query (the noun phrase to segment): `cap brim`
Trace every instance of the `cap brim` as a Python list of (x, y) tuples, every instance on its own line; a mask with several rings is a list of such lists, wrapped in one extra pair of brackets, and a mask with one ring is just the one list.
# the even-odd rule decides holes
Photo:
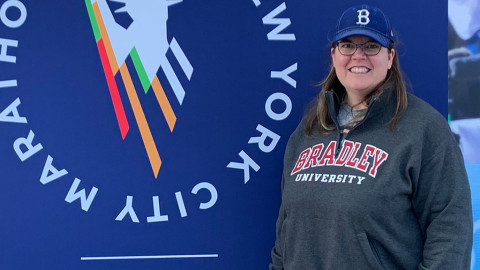
[(355, 28), (353, 29), (348, 29), (343, 31), (336, 34), (334, 38), (334, 42), (336, 42), (347, 37), (357, 35), (366, 36), (371, 38), (382, 45), (384, 47), (388, 48), (390, 43), (390, 39), (376, 32), (369, 29), (363, 29)]

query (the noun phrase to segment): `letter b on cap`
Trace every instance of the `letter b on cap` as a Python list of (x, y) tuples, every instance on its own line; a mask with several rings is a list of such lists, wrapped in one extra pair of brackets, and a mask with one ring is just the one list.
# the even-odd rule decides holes
[(358, 14), (358, 20), (356, 24), (365, 25), (366, 25), (370, 22), (369, 15), (369, 11), (366, 9), (360, 9), (362, 10), (357, 10)]

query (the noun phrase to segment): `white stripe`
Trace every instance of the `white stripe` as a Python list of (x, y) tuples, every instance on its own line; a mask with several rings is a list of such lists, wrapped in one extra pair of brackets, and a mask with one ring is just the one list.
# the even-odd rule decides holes
[(124, 260), (145, 259), (162, 259), (183, 258), (218, 258), (218, 254), (195, 254), (193, 255), (168, 255), (146, 256), (121, 256), (99, 257), (81, 257), (81, 260)]
[(166, 57), (164, 57), (161, 62), (161, 66), (166, 76), (168, 81), (172, 88), (172, 89), (176, 96), (181, 106), (185, 95), (185, 92), (172, 67), (168, 61)]
[(178, 43), (174, 37), (170, 43), (170, 47), (173, 53), (180, 65), (185, 74), (190, 81), (193, 72), (193, 68), (183, 51)]
[(17, 86), (17, 80), (8, 80), (4, 81), (0, 81), (0, 88), (15, 87)]

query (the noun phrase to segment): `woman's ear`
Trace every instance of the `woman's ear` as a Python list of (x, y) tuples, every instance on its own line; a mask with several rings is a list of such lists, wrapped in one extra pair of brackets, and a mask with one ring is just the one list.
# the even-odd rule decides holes
[(390, 51), (388, 55), (388, 69), (391, 69), (393, 62), (393, 60), (395, 56), (396, 52), (394, 48), (393, 48), (391, 49), (390, 50)]

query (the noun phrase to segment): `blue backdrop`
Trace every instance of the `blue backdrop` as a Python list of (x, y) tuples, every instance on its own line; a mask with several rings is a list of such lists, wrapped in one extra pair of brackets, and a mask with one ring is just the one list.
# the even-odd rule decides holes
[[(124, 1), (126, 6), (115, 1), (47, 1), (0, 0), (0, 148), (0, 252), (0, 269), (266, 269), (269, 262), (280, 198), (280, 181), (283, 151), (289, 135), (297, 125), (308, 103), (318, 90), (313, 86), (324, 77), (329, 65), (329, 38), (340, 12), (359, 1), (271, 1), (249, 0), (236, 1), (206, 0)], [(413, 92), (447, 115), (447, 43), (447, 3), (436, 1), (379, 1), (365, 1), (380, 7), (389, 17), (401, 40), (398, 50), (401, 64), (411, 82)], [(139, 40), (131, 43), (126, 42), (130, 36)]]

